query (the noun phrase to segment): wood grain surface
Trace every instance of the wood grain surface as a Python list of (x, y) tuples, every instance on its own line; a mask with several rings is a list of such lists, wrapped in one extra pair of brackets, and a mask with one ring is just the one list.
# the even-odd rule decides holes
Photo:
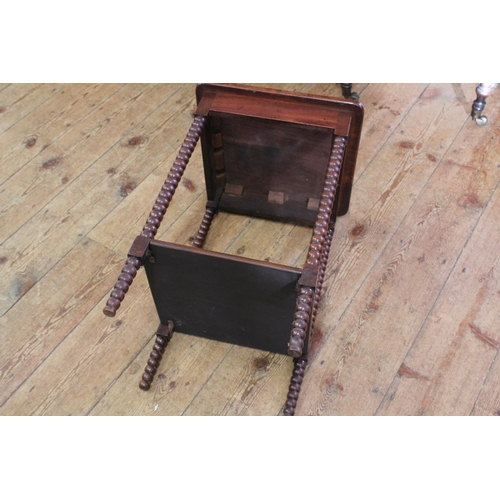
[[(137, 387), (154, 343), (158, 319), (144, 270), (140, 270), (115, 318), (106, 318), (101, 312), (133, 241), (139, 233), (186, 134), (196, 105), (195, 84), (43, 84), (0, 85), (0, 415), (282, 415), (293, 367), (291, 357), (175, 333), (166, 350), (150, 391), (144, 392)], [(316, 324), (319, 339), (314, 358), (309, 360), (296, 410), (297, 415), (500, 415), (499, 301), (500, 188), (500, 99), (494, 93), (487, 101), (488, 126), (479, 127), (471, 121), (467, 104), (475, 99), (475, 84), (359, 84), (352, 85), (366, 109), (349, 213), (337, 219)], [(307, 227), (222, 213), (215, 217), (203, 247), (209, 250), (300, 268), (306, 259), (311, 232)], [(206, 194), (200, 147), (196, 148), (156, 238), (184, 245), (194, 240), (205, 211)], [(341, 97), (340, 84), (261, 84), (270, 88)]]

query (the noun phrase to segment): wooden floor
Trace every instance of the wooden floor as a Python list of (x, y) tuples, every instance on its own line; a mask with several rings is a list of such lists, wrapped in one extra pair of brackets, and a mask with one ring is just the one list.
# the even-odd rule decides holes
[[(142, 392), (137, 387), (151, 350), (158, 321), (144, 271), (140, 271), (115, 319), (103, 316), (102, 309), (125, 260), (129, 246), (140, 231), (191, 122), (194, 105), (194, 84), (0, 84), (0, 415), (281, 415), (292, 369), (291, 358), (174, 333), (150, 392)], [(350, 211), (337, 222), (317, 326), (325, 340), (307, 371), (297, 409), (299, 415), (500, 415), (500, 306), (500, 95), (493, 94), (486, 105), (487, 127), (478, 127), (469, 117), (475, 84), (354, 84), (366, 111)], [(310, 229), (219, 213), (207, 238), (206, 248), (289, 265), (301, 265), (309, 243)], [(197, 148), (160, 230), (159, 239), (189, 244), (204, 213), (205, 197), (201, 157)], [(279, 84), (263, 86), (334, 96), (342, 95), (337, 84)]]

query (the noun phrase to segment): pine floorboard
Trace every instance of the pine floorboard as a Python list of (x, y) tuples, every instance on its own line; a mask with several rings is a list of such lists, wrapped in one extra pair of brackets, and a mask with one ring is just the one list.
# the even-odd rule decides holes
[[(107, 318), (101, 313), (132, 241), (138, 234), (191, 123), (195, 102), (193, 84), (0, 84), (0, 415), (281, 415), (293, 366), (289, 357), (178, 334), (170, 341), (150, 392), (139, 391), (138, 384), (153, 344), (158, 319), (142, 269), (115, 318)], [(308, 367), (296, 412), (301, 415), (500, 415), (499, 298), (500, 186), (500, 93), (487, 98), (488, 125), (480, 128), (468, 117), (475, 94), (473, 84), (353, 84), (366, 111), (349, 213), (337, 221), (317, 323), (319, 342)], [(217, 215), (205, 243), (207, 249), (301, 267), (309, 245), (310, 229), (229, 214)], [(204, 213), (205, 193), (200, 147), (196, 148), (157, 238), (189, 245)], [(340, 97), (339, 84), (258, 84), (262, 86)]]

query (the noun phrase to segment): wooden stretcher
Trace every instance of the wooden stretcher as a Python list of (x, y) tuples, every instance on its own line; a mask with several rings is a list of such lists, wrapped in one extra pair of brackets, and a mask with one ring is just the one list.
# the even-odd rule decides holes
[[(307, 361), (337, 215), (344, 215), (348, 210), (363, 118), (363, 106), (353, 100), (277, 91), (245, 86), (202, 84), (196, 87), (197, 107), (194, 120), (140, 235), (133, 242), (126, 262), (104, 309), (105, 315), (114, 317), (140, 267), (144, 265), (160, 321), (155, 344), (140, 383), (140, 389), (149, 390), (165, 348), (175, 331), (294, 357), (294, 366), (284, 414), (294, 415)], [(204, 250), (202, 246), (213, 218), (219, 210), (302, 225), (313, 228), (306, 262), (301, 269)], [(191, 248), (154, 239), (199, 138), (201, 142), (207, 197), (206, 211)]]

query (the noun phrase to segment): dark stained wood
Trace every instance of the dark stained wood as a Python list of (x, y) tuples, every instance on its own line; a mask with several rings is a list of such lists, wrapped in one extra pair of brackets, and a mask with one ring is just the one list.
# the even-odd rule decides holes
[(202, 132), (205, 121), (205, 117), (196, 117), (191, 126), (153, 207), (141, 234), (135, 239), (128, 253), (128, 259), (103, 310), (105, 316), (114, 317), (135, 277), (142, 264), (150, 241), (156, 234), (189, 160)]
[[(242, 192), (235, 197), (232, 191), (223, 193), (219, 203), (220, 210), (313, 226), (317, 214), (307, 208), (308, 198), (320, 198), (333, 140), (333, 131), (329, 129), (228, 114), (220, 114), (224, 140), (225, 176), (227, 184), (242, 186)], [(275, 198), (269, 193), (282, 193), (282, 203), (277, 203)]]
[[(196, 89), (198, 106), (196, 114), (211, 117), (207, 128), (214, 127), (212, 120), (216, 120), (217, 133), (222, 129), (225, 169), (233, 169), (233, 176), (244, 174), (233, 168), (228, 156), (227, 134), (231, 134), (235, 125), (242, 128), (233, 141), (232, 159), (237, 159), (247, 173), (269, 169), (288, 185), (287, 175), (302, 175), (287, 165), (291, 158), (296, 166), (293, 151), (299, 145), (310, 144), (305, 157), (305, 151), (300, 152), (307, 167), (326, 171), (325, 161), (331, 147), (324, 135), (331, 137), (333, 133), (347, 137), (345, 162), (341, 179), (338, 215), (344, 215), (348, 210), (363, 119), (363, 106), (358, 102), (348, 99), (263, 89), (255, 87), (201, 84)], [(268, 191), (280, 191), (294, 193), (298, 183), (292, 181), (289, 189), (267, 189), (263, 196), (259, 196), (262, 186), (258, 187), (253, 196), (255, 203), (244, 210), (251, 215), (290, 221), (307, 225), (315, 223), (307, 214), (304, 221), (297, 220), (303, 213), (276, 211), (269, 215), (262, 208)], [(203, 150), (207, 181), (207, 189), (210, 199), (220, 195), (221, 183), (217, 183), (213, 177), (214, 163), (212, 147), (207, 137), (202, 135)], [(242, 201), (225, 200), (227, 210), (242, 210)], [(300, 139), (297, 145), (286, 142), (286, 135), (294, 131)], [(273, 176), (262, 183), (273, 183)], [(263, 127), (257, 134), (255, 126)], [(234, 184), (242, 184), (234, 181), (227, 181)], [(246, 159), (238, 155), (247, 154)], [(264, 140), (263, 144), (259, 145), (259, 140)]]
[[(159, 333), (140, 383), (140, 389), (149, 390), (174, 326), (178, 332), (290, 356), (296, 358), (285, 414), (294, 414), (307, 360), (308, 346), (318, 308), (336, 217), (348, 210), (363, 116), (363, 106), (352, 101), (295, 93), (264, 90), (252, 87), (217, 85), (198, 85), (197, 90), (197, 107), (194, 121), (143, 229), (129, 251), (129, 258), (104, 309), (105, 315), (114, 316), (140, 266), (144, 265), (161, 325), (171, 325), (167, 336)], [(300, 269), (201, 250), (216, 211), (225, 211), (314, 227), (305, 265)], [(207, 197), (206, 211), (191, 248), (153, 240), (195, 147), (201, 137)]]
[(287, 416), (294, 416), (297, 403), (307, 364), (307, 360), (303, 358), (299, 359), (294, 359), (294, 366), (293, 370), (286, 402), (285, 404), (284, 415)]
[(155, 204), (151, 212), (147, 222), (142, 231), (142, 235), (153, 239), (157, 232), (163, 217), (177, 188), (191, 156), (203, 130), (205, 122), (205, 117), (196, 117), (193, 122), (187, 134), (171, 169), (161, 189)]
[(148, 260), (144, 265), (161, 324), (173, 321), (178, 332), (287, 355), (287, 347), (297, 294), (296, 289), (300, 274), (300, 269), (247, 259), (164, 242), (152, 241), (150, 247), (154, 263)]
[(128, 252), (128, 256), (135, 257), (142, 262), (146, 255), (151, 238), (141, 235), (137, 236)]
[(353, 113), (354, 109), (362, 110), (362, 106), (345, 99), (258, 88), (249, 86), (212, 84), (202, 84), (197, 87), (197, 97), (198, 107), (195, 114), (200, 115), (206, 115), (209, 111), (235, 114), (248, 117), (265, 118), (278, 121), (334, 129), (337, 135), (347, 135), (350, 128), (349, 119)]
[(296, 302), (295, 313), (293, 317), (292, 329), (290, 335), (288, 344), (287, 355), (298, 358), (308, 351), (306, 345), (308, 339), (307, 334), (310, 328), (311, 317), (314, 294), (314, 288), (307, 286), (300, 287), (299, 295)]
[[(332, 240), (334, 232), (334, 228), (330, 227), (327, 232), (322, 250), (322, 255), (316, 282), (314, 299), (311, 324), (314, 325), (317, 314), (323, 286), (323, 282), (325, 277), (326, 268)], [(310, 336), (314, 336), (314, 331), (312, 331)]]
[[(320, 268), (325, 271), (331, 239), (333, 233), (328, 230), (333, 227), (335, 220), (334, 203), (344, 157), (346, 139), (342, 137), (335, 137), (322, 194), (305, 265), (303, 275), (300, 281), (303, 285), (298, 299), (289, 344), (288, 354), (294, 357), (299, 357), (306, 353), (304, 346), (308, 333), (312, 331), (319, 301), (320, 290), (316, 291), (313, 287), (319, 286), (321, 290), (323, 278), (318, 275)], [(311, 303), (316, 305), (316, 310), (313, 314)]]
[(213, 219), (216, 213), (216, 209), (212, 207), (207, 206), (204, 216), (197, 233), (193, 242), (193, 246), (200, 248), (203, 246), (204, 242)]
[(156, 340), (146, 366), (141, 380), (139, 384), (139, 388), (145, 391), (149, 390), (152, 382), (156, 373), (165, 350), (173, 334), (174, 325), (170, 320), (167, 325), (161, 324), (159, 326), (156, 335)]
[(121, 273), (118, 278), (103, 310), (104, 314), (109, 317), (114, 317), (133, 281), (133, 279), (142, 265), (140, 260), (135, 257), (128, 257)]

